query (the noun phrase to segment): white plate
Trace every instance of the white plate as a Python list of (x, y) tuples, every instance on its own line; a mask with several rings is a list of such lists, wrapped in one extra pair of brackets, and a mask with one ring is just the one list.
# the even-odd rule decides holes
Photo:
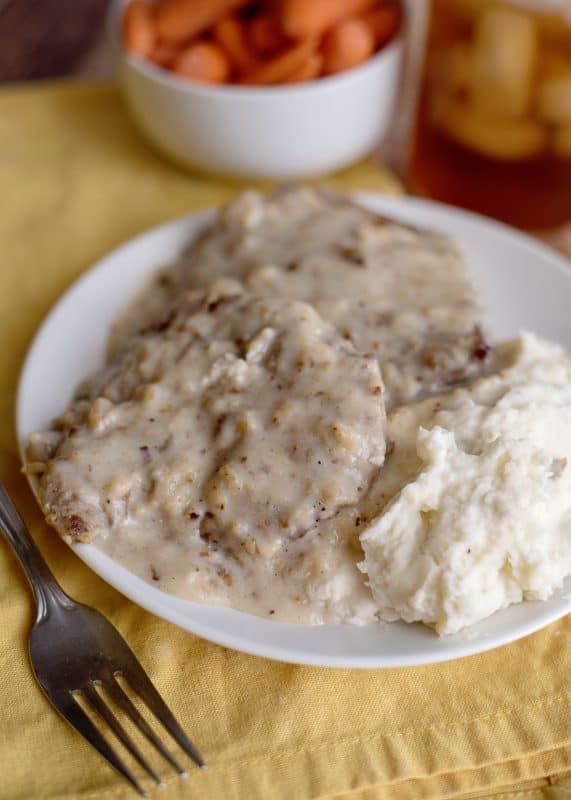
[[(443, 661), (487, 650), (528, 635), (571, 611), (571, 580), (565, 593), (546, 602), (523, 603), (500, 612), (470, 630), (470, 635), (441, 639), (422, 625), (319, 626), (313, 627), (275, 622), (231, 610), (198, 605), (167, 595), (138, 578), (90, 544), (73, 546), (79, 557), (112, 586), (149, 611), (201, 637), (244, 652), (300, 664), (346, 667), (394, 667)], [(208, 212), (170, 222), (138, 237), (111, 253), (80, 278), (57, 303), (36, 335), (23, 368), (17, 403), (17, 430), (22, 450), (29, 432), (44, 428), (67, 405), (78, 382), (102, 364), (109, 327), (117, 312), (157, 267), (176, 257), (212, 216)], [(407, 222), (449, 232), (465, 246), (484, 289), (494, 334), (502, 338), (526, 328), (571, 347), (571, 270), (565, 260), (533, 240), (502, 225), (462, 211), (415, 199), (392, 199), (361, 193), (357, 198), (372, 209)]]

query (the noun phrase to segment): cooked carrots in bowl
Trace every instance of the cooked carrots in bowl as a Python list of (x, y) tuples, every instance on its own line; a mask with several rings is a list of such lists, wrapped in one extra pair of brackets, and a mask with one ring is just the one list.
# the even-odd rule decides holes
[(386, 134), (398, 95), (405, 37), (400, 34), (406, 0), (114, 0), (113, 29), (122, 36), (119, 77), (130, 112), (145, 136), (176, 163), (206, 172), (248, 178), (295, 180), (340, 170), (372, 152)]
[(360, 65), (394, 39), (400, 28), (402, 14), (400, 0), (244, 0), (131, 0), (125, 9), (122, 22), (122, 42), (125, 50), (185, 80), (209, 84), (266, 85), (289, 85), (336, 74)]

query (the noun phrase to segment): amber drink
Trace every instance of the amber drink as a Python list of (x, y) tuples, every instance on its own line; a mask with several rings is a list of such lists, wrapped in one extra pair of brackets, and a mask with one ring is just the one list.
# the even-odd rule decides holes
[(432, 0), (424, 69), (408, 172), (412, 188), (417, 193), (495, 217), (519, 227), (538, 230), (554, 228), (571, 221), (571, 0), (505, 0)]

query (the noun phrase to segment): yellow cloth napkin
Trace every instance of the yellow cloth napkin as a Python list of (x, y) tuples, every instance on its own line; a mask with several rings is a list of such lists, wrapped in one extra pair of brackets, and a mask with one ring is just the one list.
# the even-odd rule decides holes
[[(78, 274), (119, 242), (167, 218), (224, 201), (240, 187), (186, 174), (153, 152), (134, 130), (114, 87), (50, 85), (3, 89), (0, 94), (0, 478), (6, 481), (57, 577), (71, 594), (103, 611), (120, 629), (209, 763), (207, 774), (192, 770), (186, 783), (172, 777), (161, 795), (165, 800), (308, 800), (315, 797), (342, 800), (407, 800), (469, 796), (504, 798), (562, 798), (571, 795), (571, 683), (570, 618), (566, 619), (529, 638), (496, 651), (447, 664), (404, 670), (352, 671), (297, 667), (239, 654), (201, 640), (145, 613), (94, 576), (43, 522), (20, 472), (13, 423), (14, 392), (22, 359), (37, 326), (54, 301)], [(34, 682), (27, 659), (27, 635), (33, 616), (32, 598), (23, 574), (8, 547), (0, 544), (0, 797), (6, 800), (107, 800), (133, 797), (123, 783), (53, 711)], [(373, 163), (364, 163), (333, 179), (343, 187), (396, 191), (396, 185)]]

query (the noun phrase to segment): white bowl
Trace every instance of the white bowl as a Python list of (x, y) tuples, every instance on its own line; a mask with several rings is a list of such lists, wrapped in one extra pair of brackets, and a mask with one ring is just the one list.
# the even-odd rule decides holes
[[(302, 84), (276, 87), (209, 86), (180, 79), (146, 61), (120, 51), (120, 78), (133, 116), (147, 138), (169, 157), (186, 166), (203, 171), (248, 178), (296, 179), (328, 173), (349, 165), (371, 152), (380, 141), (387, 129), (397, 89), (402, 51), (401, 39), (398, 38), (362, 65), (339, 75)], [(117, 3), (113, 26), (119, 31), (119, 16), (124, 3)]]

